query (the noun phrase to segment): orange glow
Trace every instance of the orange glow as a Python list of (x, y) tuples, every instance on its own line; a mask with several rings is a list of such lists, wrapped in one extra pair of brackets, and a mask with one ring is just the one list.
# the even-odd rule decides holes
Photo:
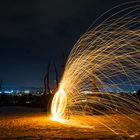
[[(134, 129), (133, 134), (129, 134), (128, 122), (133, 125), (140, 129), (140, 126), (137, 120), (137, 116), (140, 120), (140, 101), (136, 95), (137, 94), (130, 94), (126, 91), (133, 91), (139, 89), (140, 73), (140, 8), (140, 4), (134, 3), (132, 7), (127, 4), (120, 8), (124, 8), (120, 11), (116, 12), (112, 15), (108, 11), (102, 21), (97, 27), (96, 24), (101, 21), (102, 16), (98, 18), (92, 26), (81, 36), (72, 49), (65, 65), (65, 69), (59, 84), (59, 89), (54, 96), (51, 107), (52, 119), (53, 120), (61, 122), (66, 122), (66, 124), (83, 127), (95, 126), (94, 118), (96, 118), (96, 115), (102, 115), (101, 119), (98, 119), (97, 123), (101, 124), (112, 132), (116, 135), (120, 135), (119, 133), (121, 132), (131, 137), (135, 137), (137, 133)], [(120, 120), (127, 120), (126, 124), (119, 124)], [(103, 117), (107, 118), (109, 122), (102, 121)], [(105, 19), (107, 15), (111, 15), (106, 19)], [(110, 117), (111, 113), (115, 116)], [(121, 117), (119, 118), (118, 114), (121, 114)], [(116, 6), (116, 10), (119, 9)], [(112, 13), (115, 10), (112, 9)], [(74, 119), (74, 115), (77, 115)], [(94, 121), (94, 124), (90, 123)], [(126, 114), (130, 114), (129, 116)]]
[(65, 91), (63, 89), (59, 89), (54, 96), (52, 103), (51, 109), (52, 115), (52, 119), (55, 120), (60, 120), (62, 117), (64, 113), (66, 107), (67, 101), (67, 97)]

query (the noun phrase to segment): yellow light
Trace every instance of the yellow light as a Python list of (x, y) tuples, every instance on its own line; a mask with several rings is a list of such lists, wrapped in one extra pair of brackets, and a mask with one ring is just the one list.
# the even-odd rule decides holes
[[(61, 122), (66, 122), (66, 124), (72, 124), (73, 121), (74, 126), (78, 126), (77, 122), (83, 125), (80, 121), (90, 122), (94, 122), (89, 115), (94, 116), (97, 114), (102, 114), (110, 120), (110, 123), (102, 122), (102, 118), (98, 122), (117, 135), (119, 135), (120, 131), (128, 135), (128, 125), (118, 123), (119, 116), (114, 116), (110, 118), (110, 114), (121, 114), (123, 123), (123, 116), (131, 125), (131, 121), (136, 125), (138, 120), (133, 115), (140, 116), (140, 100), (133, 94), (124, 94), (128, 88), (130, 90), (138, 89), (140, 84), (140, 19), (139, 17), (140, 13), (140, 3), (133, 3), (132, 7), (126, 4), (119, 8), (123, 8), (123, 9), (112, 15), (111, 11), (114, 12), (120, 7), (116, 7), (116, 10), (109, 10), (110, 12), (102, 15), (106, 15), (101, 23), (96, 27), (95, 25), (100, 21), (102, 16), (97, 19), (93, 25), (80, 38), (76, 43), (71, 51), (66, 63), (64, 72), (59, 84), (59, 89), (54, 96), (51, 107), (52, 119), (53, 120)], [(76, 114), (77, 120), (72, 121), (74, 118)], [(81, 118), (80, 115), (85, 115), (86, 117)], [(131, 134), (130, 137), (134, 137), (136, 136)], [(106, 19), (105, 19), (107, 15), (111, 15)], [(84, 123), (84, 128), (88, 123)], [(139, 130), (140, 129), (140, 125), (138, 125)], [(65, 117), (67, 119), (62, 119)], [(69, 120), (70, 116), (72, 118)], [(133, 131), (136, 133), (138, 131)], [(126, 114), (130, 114), (129, 116)], [(113, 123), (114, 125), (110, 125)]]
[(67, 100), (67, 96), (64, 90), (63, 89), (59, 89), (55, 94), (53, 99), (51, 108), (52, 116), (53, 121), (54, 120), (58, 120), (62, 119), (63, 114), (64, 116), (65, 107), (66, 109)]

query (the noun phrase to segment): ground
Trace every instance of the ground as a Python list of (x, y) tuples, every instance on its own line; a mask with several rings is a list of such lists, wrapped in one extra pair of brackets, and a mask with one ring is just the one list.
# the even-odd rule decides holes
[[(35, 108), (17, 107), (0, 107), (0, 139), (7, 140), (20, 140), (18, 139), (26, 140), (30, 140), (37, 139), (35, 140), (58, 139), (96, 139), (94, 140), (101, 139), (140, 139), (140, 121), (136, 116), (132, 114), (128, 116), (114, 115), (100, 115), (92, 116), (92, 117), (87, 115), (81, 116), (79, 115), (71, 116), (69, 120), (65, 120), (60, 122), (57, 122), (53, 120), (52, 121), (50, 116), (49, 116), (40, 109)], [(131, 119), (126, 119), (128, 117)]]

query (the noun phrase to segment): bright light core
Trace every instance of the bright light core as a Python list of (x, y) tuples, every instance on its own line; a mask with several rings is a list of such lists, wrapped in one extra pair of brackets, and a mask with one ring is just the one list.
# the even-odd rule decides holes
[(67, 100), (67, 96), (64, 90), (63, 89), (59, 89), (55, 94), (53, 99), (52, 102), (51, 110), (52, 114), (52, 119), (57, 121), (61, 120), (63, 115), (64, 115), (65, 107), (66, 109)]

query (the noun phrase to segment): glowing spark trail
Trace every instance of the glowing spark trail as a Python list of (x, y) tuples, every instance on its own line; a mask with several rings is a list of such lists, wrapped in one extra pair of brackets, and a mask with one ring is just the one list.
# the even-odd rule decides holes
[[(68, 107), (72, 115), (79, 114), (79, 115), (86, 114), (94, 116), (96, 114), (104, 114), (106, 115), (115, 113), (120, 114), (124, 116), (131, 121), (137, 125), (136, 120), (126, 114), (134, 114), (140, 117), (140, 101), (135, 95), (129, 94), (122, 94), (127, 90), (134, 90), (139, 88), (140, 82), (140, 2), (130, 2), (116, 7), (110, 10), (97, 19), (88, 30), (77, 42), (74, 46), (68, 58), (63, 76), (60, 83), (59, 88), (54, 97), (52, 103), (52, 114), (53, 118), (57, 120), (61, 119), (65, 116), (66, 110)], [(118, 122), (113, 119), (114, 124), (119, 128), (124, 130), (126, 134), (127, 126), (120, 126)], [(105, 20), (101, 21), (106, 15), (110, 15)], [(114, 132), (116, 131), (113, 128), (106, 126), (107, 127)], [(95, 25), (101, 22), (98, 26)]]
[(56, 92), (55, 96), (52, 102), (52, 115), (54, 116), (53, 119), (55, 120), (59, 120), (59, 119), (63, 114), (65, 110), (67, 102), (67, 97), (65, 91), (63, 89), (59, 89), (61, 90), (58, 90), (58, 92)]

